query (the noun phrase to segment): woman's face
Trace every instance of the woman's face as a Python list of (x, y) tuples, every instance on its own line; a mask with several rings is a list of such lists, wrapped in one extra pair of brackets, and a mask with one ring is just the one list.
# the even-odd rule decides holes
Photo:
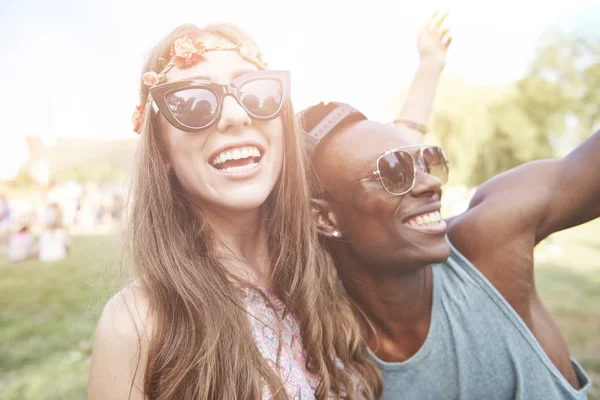
[[(172, 171), (194, 204), (198, 206), (235, 211), (254, 210), (263, 204), (273, 189), (282, 169), (283, 157), (283, 126), (281, 117), (265, 121), (257, 120), (250, 117), (233, 96), (226, 96), (223, 100), (221, 116), (208, 128), (198, 132), (185, 132), (171, 125), (160, 113), (155, 123), (167, 151), (167, 161)], [(233, 51), (210, 51), (205, 53), (205, 58), (193, 66), (181, 69), (175, 66), (166, 74), (167, 82), (173, 82), (191, 78), (208, 80), (221, 85), (229, 84), (236, 78), (246, 73), (259, 70), (254, 64), (242, 58), (238, 52)], [(208, 35), (196, 37), (208, 47), (219, 45), (226, 47), (233, 47), (228, 41)]]

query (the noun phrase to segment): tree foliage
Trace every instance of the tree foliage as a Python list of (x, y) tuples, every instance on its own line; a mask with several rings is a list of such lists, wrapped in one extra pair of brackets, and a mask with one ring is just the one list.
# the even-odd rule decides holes
[(452, 164), (452, 182), (470, 185), (477, 185), (495, 175), (530, 160), (561, 156), (600, 127), (600, 37), (583, 37), (554, 31), (544, 35), (527, 75), (509, 86), (471, 85), (457, 80), (445, 79), (439, 89), (431, 124), (433, 141), (439, 143), (446, 149)]

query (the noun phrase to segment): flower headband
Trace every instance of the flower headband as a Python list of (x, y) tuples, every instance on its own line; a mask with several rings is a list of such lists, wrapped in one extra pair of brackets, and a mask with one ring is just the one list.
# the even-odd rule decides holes
[[(183, 34), (170, 45), (170, 59), (162, 70), (158, 73), (152, 71), (144, 73), (142, 79), (144, 84), (149, 87), (153, 87), (163, 82), (168, 71), (175, 66), (179, 68), (187, 68), (196, 64), (205, 58), (205, 53), (209, 51), (236, 51), (245, 59), (253, 63), (261, 69), (265, 69), (267, 65), (258, 49), (249, 41), (245, 41), (231, 47), (216, 46), (210, 47), (206, 47), (202, 41), (196, 41), (194, 34)], [(137, 105), (132, 117), (133, 127), (134, 132), (139, 134), (145, 111), (145, 103), (151, 99), (150, 94), (144, 103)]]

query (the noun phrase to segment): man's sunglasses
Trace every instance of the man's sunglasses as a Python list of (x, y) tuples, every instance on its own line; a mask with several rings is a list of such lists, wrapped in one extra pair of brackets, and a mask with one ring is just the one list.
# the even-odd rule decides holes
[[(339, 186), (329, 191), (338, 190), (342, 187), (359, 181), (370, 176), (377, 176), (384, 189), (391, 195), (403, 195), (411, 191), (416, 182), (417, 168), (439, 179), (443, 184), (447, 183), (449, 174), (449, 162), (447, 156), (442, 148), (437, 146), (419, 145), (415, 146), (408, 146), (389, 150), (379, 157), (376, 163), (377, 169), (370, 174)], [(418, 151), (415, 159), (407, 150), (416, 148)]]
[(263, 70), (247, 73), (237, 78), (227, 85), (220, 85), (207, 80), (191, 79), (162, 84), (151, 88), (150, 93), (159, 111), (172, 126), (187, 132), (197, 132), (208, 128), (220, 119), (225, 96), (232, 95), (251, 118), (259, 120), (270, 120), (278, 117), (288, 100), (290, 89), (290, 75), (288, 71)]

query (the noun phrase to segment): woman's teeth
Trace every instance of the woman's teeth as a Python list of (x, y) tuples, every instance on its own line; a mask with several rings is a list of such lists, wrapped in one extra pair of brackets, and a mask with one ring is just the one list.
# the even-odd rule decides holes
[(253, 162), (251, 164), (243, 165), (244, 166), (230, 167), (220, 169), (221, 171), (228, 172), (244, 172), (253, 169), (259, 163)]
[(246, 146), (241, 148), (229, 149), (220, 153), (211, 160), (212, 166), (219, 170), (226, 172), (243, 172), (254, 168), (260, 161), (261, 154), (258, 148), (254, 146)]
[(442, 220), (440, 211), (434, 211), (436, 212), (427, 213), (412, 217), (404, 222), (405, 225), (409, 225), (413, 227), (422, 226), (428, 226), (438, 224)]

